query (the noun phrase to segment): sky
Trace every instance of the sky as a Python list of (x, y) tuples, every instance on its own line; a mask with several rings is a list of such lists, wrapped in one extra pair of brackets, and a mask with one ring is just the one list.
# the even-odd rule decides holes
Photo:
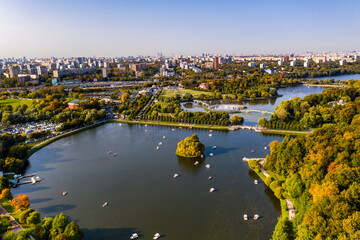
[(167, 56), (178, 55), (197, 55), (203, 53), (238, 55), (259, 54), (280, 54), (306, 52), (343, 51), (360, 50), (360, 0), (213, 0), (184, 0), (180, 1), (162, 0), (56, 0), (0, 0), (0, 57), (68, 57), (72, 56), (97, 57), (111, 57), (147, 55), (154, 56), (160, 51)]

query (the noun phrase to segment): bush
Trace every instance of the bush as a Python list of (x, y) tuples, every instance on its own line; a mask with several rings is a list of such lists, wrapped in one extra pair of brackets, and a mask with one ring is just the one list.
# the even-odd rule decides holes
[(267, 186), (268, 186), (272, 183), (273, 179), (271, 176), (268, 177), (264, 180), (266, 181), (264, 181)]
[(276, 188), (281, 187), (279, 181), (274, 181), (270, 184), (270, 188), (274, 191), (276, 190), (274, 189), (278, 189)]
[(260, 171), (260, 166), (258, 162), (259, 161), (254, 160), (250, 160), (248, 163), (250, 168), (254, 170), (255, 172), (259, 173)]
[(279, 199), (283, 199), (284, 197), (283, 198), (283, 193), (284, 191), (282, 187), (277, 187), (274, 191), (274, 195)]

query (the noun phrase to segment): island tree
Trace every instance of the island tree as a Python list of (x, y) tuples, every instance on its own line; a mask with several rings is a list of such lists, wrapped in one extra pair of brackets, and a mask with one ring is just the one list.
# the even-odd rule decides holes
[(205, 146), (199, 140), (198, 136), (195, 134), (194, 134), (190, 137), (188, 137), (178, 143), (176, 153), (177, 155), (187, 157), (197, 157), (202, 155), (205, 151)]

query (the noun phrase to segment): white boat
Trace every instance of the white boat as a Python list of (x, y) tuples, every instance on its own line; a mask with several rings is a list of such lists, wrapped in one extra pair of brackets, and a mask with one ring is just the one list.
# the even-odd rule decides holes
[(145, 124), (145, 127), (147, 127), (147, 124)]
[(157, 145), (156, 150), (159, 150), (160, 147), (158, 146)]
[(248, 219), (248, 218), (247, 214), (244, 214), (244, 220), (247, 221)]
[(255, 214), (254, 216), (254, 220), (257, 220), (259, 217), (259, 215)]
[(71, 142), (72, 141), (68, 141), (67, 144), (70, 144)]
[(113, 156), (117, 156), (117, 153), (114, 153)]
[(212, 157), (213, 157), (213, 153), (210, 153), (209, 156)]
[(120, 126), (122, 126), (121, 122), (119, 125)]
[(65, 190), (62, 194), (63, 196), (67, 195), (67, 192)]
[(209, 175), (208, 180), (211, 180), (213, 178), (210, 176)]
[(210, 169), (208, 168), (211, 168), (210, 164), (208, 164), (207, 163), (206, 168)]
[(134, 239), (138, 238), (138, 234), (137, 233), (133, 233), (131, 237), (130, 235), (130, 239)]
[(159, 142), (158, 145), (161, 146), (162, 144), (162, 142)]
[(31, 180), (32, 184), (35, 184), (36, 182), (35, 178), (33, 177), (31, 177)]
[(205, 155), (201, 154), (201, 158), (204, 158), (204, 156)]
[(175, 131), (174, 127), (172, 130), (173, 131)]
[(104, 207), (108, 206), (108, 202), (106, 202), (101, 206)]
[(176, 173), (175, 175), (174, 173), (174, 178), (176, 178), (180, 176)]
[(254, 180), (254, 184), (258, 184), (258, 181), (256, 180)]
[(264, 147), (264, 150), (267, 150), (267, 147)]
[(214, 188), (210, 188), (209, 192), (214, 192), (216, 190)]
[(156, 233), (153, 238), (154, 240), (159, 238), (161, 235), (158, 233)]
[(199, 162), (197, 161), (195, 161), (194, 165), (199, 165)]
[(216, 146), (213, 146), (214, 151), (216, 148)]
[(254, 151), (256, 150), (251, 150), (252, 153), (256, 152)]
[(108, 150), (107, 154), (111, 154), (113, 152), (109, 151)]
[(210, 129), (209, 132), (213, 132), (214, 131)]
[(146, 132), (148, 132), (147, 128), (145, 131)]
[(212, 137), (212, 134), (209, 134), (209, 137)]
[(163, 140), (164, 139), (167, 137), (163, 136)]

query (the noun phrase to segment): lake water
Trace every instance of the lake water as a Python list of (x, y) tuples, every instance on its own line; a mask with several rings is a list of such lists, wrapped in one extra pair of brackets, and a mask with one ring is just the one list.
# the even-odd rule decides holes
[[(245, 106), (249, 109), (265, 110), (267, 111), (274, 112), (276, 106), (280, 105), (281, 102), (285, 100), (289, 100), (295, 97), (303, 98), (308, 95), (320, 93), (327, 88), (322, 87), (318, 87), (296, 86), (298, 87), (282, 88), (278, 89), (278, 94), (283, 96), (273, 99), (262, 100), (250, 101), (240, 101), (234, 102)], [(244, 125), (257, 125), (257, 122), (259, 119), (264, 117), (268, 119), (270, 118), (270, 114), (264, 114), (260, 113), (242, 113), (230, 114), (230, 116), (235, 115), (239, 115), (244, 117)], [(199, 111), (206, 112), (202, 107), (194, 103), (181, 103), (182, 108), (187, 111), (193, 111), (191, 112)], [(234, 103), (230, 101), (216, 101), (222, 103)]]
[(332, 76), (323, 77), (311, 78), (307, 78), (310, 80), (324, 80), (329, 79), (327, 80), (334, 79), (335, 81), (339, 80), (341, 81), (352, 80), (360, 80), (360, 74), (347, 74), (349, 75)]
[[(258, 179), (257, 175), (249, 169), (247, 163), (242, 161), (242, 157), (265, 157), (268, 152), (263, 149), (273, 140), (281, 140), (282, 138), (249, 131), (214, 131), (211, 138), (208, 130), (172, 129), (168, 127), (133, 125), (109, 123), (59, 140), (43, 148), (31, 156), (28, 173), (36, 173), (44, 180), (34, 185), (23, 185), (13, 190), (14, 195), (21, 193), (29, 195), (32, 207), (41, 213), (43, 217), (63, 213), (79, 223), (85, 234), (85, 239), (128, 239), (133, 232), (138, 232), (145, 239), (150, 239), (157, 232), (161, 233), (165, 239), (177, 240), (258, 239), (270, 239), (280, 213), (279, 201), (274, 197), (270, 189), (262, 183), (255, 185), (253, 179)], [(177, 157), (175, 153), (177, 143), (184, 138), (196, 133), (206, 147), (205, 159), (189, 159)], [(258, 214), (262, 217), (258, 220), (243, 221), (243, 214), (253, 215)], [(212, 186), (218, 191), (212, 193), (208, 192)], [(117, 156), (107, 154), (108, 151), (117, 152)], [(108, 207), (102, 208), (103, 202), (109, 202)], [(163, 143), (160, 149), (155, 150), (159, 142)], [(176, 172), (181, 176), (176, 179), (172, 178)], [(194, 166), (194, 160), (201, 162), (198, 166)], [(62, 191), (67, 191), (68, 195), (62, 197)], [(205, 168), (206, 163), (212, 165), (210, 169)], [(210, 152), (214, 152), (214, 157), (209, 157)], [(215, 144), (217, 149), (211, 150)], [(210, 175), (213, 179), (207, 180)]]

